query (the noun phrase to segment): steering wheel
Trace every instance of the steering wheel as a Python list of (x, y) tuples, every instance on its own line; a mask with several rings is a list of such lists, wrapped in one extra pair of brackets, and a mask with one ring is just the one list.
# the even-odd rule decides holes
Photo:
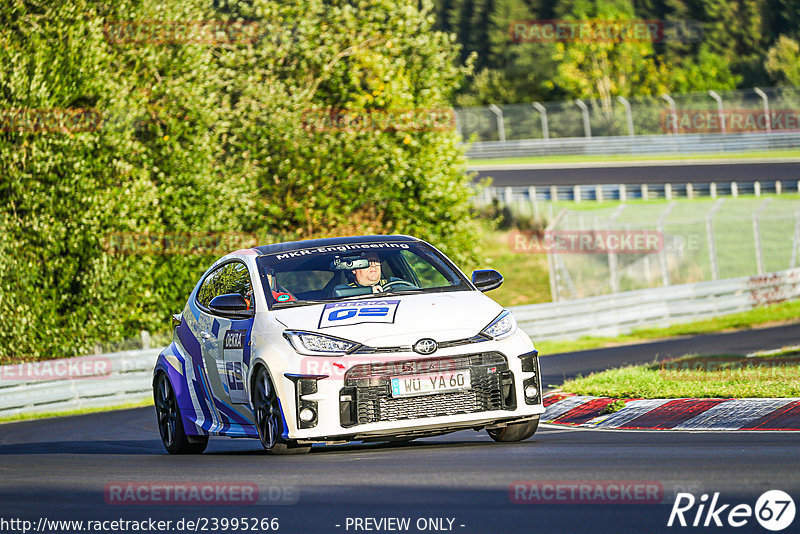
[(394, 288), (398, 286), (407, 286), (414, 289), (421, 289), (414, 284), (404, 280), (395, 280), (388, 283), (382, 286), (384, 292), (385, 291)]

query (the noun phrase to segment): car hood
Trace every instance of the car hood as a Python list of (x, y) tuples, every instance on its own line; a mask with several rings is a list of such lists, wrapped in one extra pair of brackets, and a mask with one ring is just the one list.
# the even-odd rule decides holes
[(304, 306), (274, 310), (275, 318), (289, 329), (311, 331), (342, 338), (366, 345), (378, 347), (411, 345), (420, 339), (428, 337), (440, 342), (468, 338), (477, 334), (493, 320), (502, 311), (502, 307), (491, 299), (478, 291), (461, 291), (425, 294), (397, 295), (370, 299)]

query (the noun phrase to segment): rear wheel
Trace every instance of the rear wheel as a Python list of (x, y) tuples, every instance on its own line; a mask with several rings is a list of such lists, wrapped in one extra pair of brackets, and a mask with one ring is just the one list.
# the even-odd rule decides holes
[(185, 432), (180, 411), (177, 404), (177, 400), (170, 382), (166, 374), (161, 372), (157, 375), (154, 385), (154, 400), (159, 430), (164, 447), (171, 454), (200, 454), (207, 448), (209, 436), (194, 436), (188, 437)]
[(498, 442), (515, 442), (524, 440), (530, 438), (537, 430), (539, 422), (539, 415), (537, 417), (529, 421), (518, 423), (513, 423), (503, 428), (497, 429), (487, 429), (487, 432), (492, 439)]
[(262, 367), (257, 371), (252, 394), (252, 402), (257, 430), (263, 447), (268, 452), (272, 454), (302, 454), (310, 451), (311, 446), (299, 446), (294, 442), (283, 439), (283, 420), (276, 392), (266, 369)]

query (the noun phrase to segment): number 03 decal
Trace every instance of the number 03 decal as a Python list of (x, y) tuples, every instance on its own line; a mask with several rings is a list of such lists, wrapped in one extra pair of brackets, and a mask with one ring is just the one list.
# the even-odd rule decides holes
[(393, 323), (400, 300), (381, 300), (379, 301), (329, 303), (324, 306), (320, 321), (319, 328), (362, 323)]

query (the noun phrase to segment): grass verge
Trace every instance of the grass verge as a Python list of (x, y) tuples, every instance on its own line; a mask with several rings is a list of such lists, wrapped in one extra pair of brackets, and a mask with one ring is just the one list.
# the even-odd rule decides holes
[(750, 357), (734, 355), (702, 356), (686, 356), (681, 358), (648, 365), (631, 366), (609, 370), (566, 381), (560, 389), (574, 394), (619, 398), (783, 398), (800, 397), (800, 350), (795, 348), (782, 352)]
[(487, 159), (469, 159), (469, 165), (526, 164), (565, 163), (651, 161), (698, 160), (730, 160), (764, 158), (793, 157), (800, 157), (800, 149), (785, 149), (783, 150), (753, 151), (734, 153), (716, 153), (706, 154), (702, 153), (684, 154), (614, 155), (601, 156), (593, 155), (534, 156)]
[(38, 413), (23, 414), (7, 417), (0, 417), (0, 423), (5, 423), (30, 420), (79, 415), (136, 408), (150, 406), (154, 405), (152, 399), (146, 399), (139, 402), (127, 403), (109, 406), (97, 407), (63, 411), (44, 412)]
[(761, 326), (767, 326), (796, 321), (800, 318), (800, 301), (790, 301), (757, 308), (752, 310), (693, 322), (677, 324), (666, 327), (637, 329), (628, 334), (612, 337), (585, 337), (575, 340), (552, 340), (534, 341), (539, 352), (543, 355), (601, 348), (658, 340), (667, 338), (746, 329)]

